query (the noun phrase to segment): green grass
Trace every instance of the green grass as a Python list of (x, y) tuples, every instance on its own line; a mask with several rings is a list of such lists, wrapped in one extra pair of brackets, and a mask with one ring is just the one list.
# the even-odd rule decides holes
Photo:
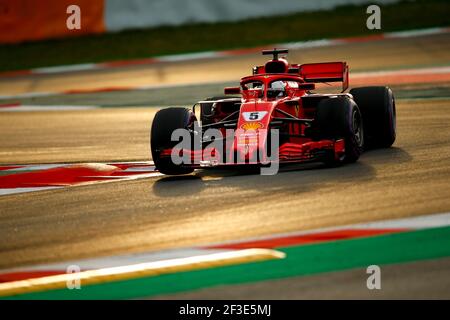
[(239, 22), (210, 24), (198, 24), (176, 27), (163, 27), (141, 30), (134, 30), (110, 34), (94, 35), (75, 38), (9, 45), (0, 45), (0, 71), (26, 69), (47, 66), (141, 58), (169, 54), (248, 47), (293, 41), (373, 34), (377, 32), (384, 32), (450, 25), (450, 0), (419, 0), (414, 2), (404, 1), (400, 3), (382, 6), (382, 31), (371, 31), (366, 28), (366, 6), (341, 6), (332, 11), (324, 11), (294, 14), (286, 16), (253, 19)]

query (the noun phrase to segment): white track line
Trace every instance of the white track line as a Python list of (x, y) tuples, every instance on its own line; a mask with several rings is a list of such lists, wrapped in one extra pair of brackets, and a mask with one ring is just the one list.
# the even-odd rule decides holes
[(225, 242), (221, 242), (203, 245), (203, 247), (210, 247), (243, 243), (256, 241), (287, 237), (293, 237), (320, 233), (344, 230), (373, 229), (406, 229), (417, 230), (430, 228), (450, 226), (450, 212), (446, 213), (442, 213), (406, 218), (384, 220), (364, 223), (331, 227), (322, 228), (311, 230), (289, 232), (276, 234), (268, 236), (253, 237), (248, 239)]
[(50, 190), (61, 189), (65, 187), (58, 187), (54, 186), (56, 187), (40, 187), (20, 188), (0, 188), (0, 196), (17, 194), (24, 193), (39, 191)]
[(23, 267), (0, 270), (0, 274), (15, 272), (45, 271), (49, 270), (66, 272), (67, 267), (73, 265), (79, 266), (81, 270), (88, 270), (112, 267), (117, 267), (125, 265), (152, 262), (164, 260), (184, 258), (189, 257), (194, 257), (208, 254), (232, 251), (228, 249), (211, 249), (189, 248), (184, 248), (182, 249), (176, 249), (161, 251), (150, 252), (122, 255), (100, 258), (83, 259), (79, 260), (73, 260), (60, 263), (36, 265), (29, 267)]
[(16, 105), (18, 106), (1, 107), (0, 105), (0, 112), (17, 112), (40, 111), (65, 111), (82, 110), (86, 110), (99, 108), (99, 106), (91, 106), (69, 105)]
[[(90, 165), (111, 166), (124, 164), (133, 165), (138, 165), (137, 167), (124, 169), (121, 170), (131, 175), (115, 176), (84, 176), (87, 178), (97, 179), (96, 180), (80, 183), (68, 186), (51, 186), (16, 188), (0, 188), (0, 196), (48, 190), (60, 189), (64, 188), (73, 187), (90, 184), (94, 184), (107, 183), (113, 181), (126, 181), (163, 176), (163, 174), (159, 172), (154, 172), (144, 173), (147, 171), (155, 171), (154, 161), (150, 161), (146, 162), (140, 161), (138, 162), (123, 162), (93, 163), (88, 164)], [(0, 172), (12, 174), (34, 171), (40, 171), (57, 168), (66, 167), (70, 167), (80, 165), (86, 165), (86, 163), (74, 163), (70, 164), (48, 164), (26, 165), (5, 165), (6, 167), (10, 166), (12, 169), (2, 169)], [(21, 166), (17, 168), (13, 167)]]
[[(356, 79), (372, 77), (395, 76), (409, 75), (436, 74), (446, 74), (450, 73), (450, 66), (444, 66), (440, 67), (431, 67), (411, 69), (387, 70), (360, 72), (352, 72), (350, 78), (350, 79)], [(78, 110), (98, 108), (102, 107), (100, 106), (37, 106), (16, 106), (0, 108), (0, 111), (33, 111), (50, 110), (54, 111), (67, 110)], [(70, 94), (72, 93), (60, 92), (46, 93), (34, 92), (29, 93), (12, 95), (0, 95), (0, 99), (16, 99), (33, 97), (34, 96), (39, 97), (43, 95), (61, 95)], [(145, 90), (177, 87), (190, 86), (188, 82), (183, 84), (169, 85), (170, 84), (160, 85), (152, 85), (138, 86), (126, 88), (126, 91), (137, 90)], [(87, 91), (86, 94), (93, 94), (97, 92), (104, 92), (101, 88)], [(218, 82), (200, 83), (196, 83), (193, 85), (212, 84), (219, 84), (224, 82), (222, 81), (216, 81)], [(120, 87), (117, 91), (121, 91)], [(23, 108), (27, 108), (22, 110), (19, 108)]]

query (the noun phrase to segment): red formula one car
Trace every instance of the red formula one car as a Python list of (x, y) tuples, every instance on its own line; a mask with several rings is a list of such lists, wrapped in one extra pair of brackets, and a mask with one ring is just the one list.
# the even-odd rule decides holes
[[(317, 161), (333, 166), (345, 163), (355, 162), (365, 148), (388, 147), (392, 145), (396, 136), (396, 116), (394, 95), (389, 87), (368, 87), (354, 88), (348, 93), (344, 93), (348, 87), (348, 65), (344, 62), (333, 62), (302, 64), (289, 64), (287, 59), (278, 55), (289, 53), (286, 49), (262, 51), (264, 55), (274, 55), (264, 66), (253, 67), (253, 75), (242, 78), (239, 87), (228, 87), (224, 90), (226, 95), (235, 95), (230, 97), (209, 98), (195, 104), (193, 108), (166, 108), (157, 112), (153, 121), (151, 131), (151, 151), (156, 168), (161, 172), (167, 174), (185, 174), (202, 167), (234, 165), (263, 165)], [(342, 82), (342, 93), (334, 94), (323, 94), (313, 93), (317, 84), (329, 82)]]

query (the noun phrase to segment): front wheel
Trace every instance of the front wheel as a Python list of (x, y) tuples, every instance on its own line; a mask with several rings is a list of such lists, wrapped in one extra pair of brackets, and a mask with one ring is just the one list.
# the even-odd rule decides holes
[(170, 156), (161, 156), (161, 151), (172, 148), (179, 142), (175, 141), (171, 141), (172, 133), (177, 129), (184, 129), (188, 130), (195, 120), (195, 116), (192, 111), (186, 108), (165, 108), (157, 112), (152, 122), (150, 142), (152, 156), (156, 169), (162, 173), (172, 175), (188, 174), (194, 171), (190, 166), (175, 164)]
[(318, 105), (316, 119), (318, 132), (321, 139), (334, 139), (332, 140), (344, 139), (345, 145), (345, 150), (344, 154), (337, 157), (333, 151), (325, 160), (326, 165), (331, 166), (335, 166), (344, 163), (351, 163), (357, 161), (363, 151), (364, 145), (364, 128), (361, 114), (357, 105), (350, 99), (346, 97), (323, 99)]

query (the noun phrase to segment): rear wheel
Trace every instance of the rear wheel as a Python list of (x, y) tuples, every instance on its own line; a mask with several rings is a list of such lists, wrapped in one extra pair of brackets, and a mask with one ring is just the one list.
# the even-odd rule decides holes
[(167, 108), (158, 111), (153, 120), (151, 128), (151, 141), (150, 143), (152, 156), (156, 169), (165, 174), (172, 175), (187, 174), (195, 171), (191, 167), (184, 165), (173, 164), (171, 157), (161, 157), (160, 155), (162, 150), (173, 148), (179, 141), (171, 141), (171, 137), (174, 130), (179, 129), (187, 129), (192, 125), (195, 120), (195, 116), (192, 111), (186, 108)]
[(357, 105), (350, 99), (346, 97), (339, 97), (321, 100), (319, 104), (318, 103), (316, 120), (317, 126), (317, 131), (320, 139), (344, 139), (345, 143), (345, 152), (342, 156), (337, 158), (333, 151), (325, 158), (325, 163), (330, 166), (338, 165), (344, 163), (349, 163), (357, 161), (363, 150), (364, 144), (364, 134), (362, 117)]
[(382, 147), (390, 147), (394, 142), (396, 138), (396, 117), (395, 100), (392, 91), (389, 87), (379, 86), (374, 86), (372, 87), (365, 87), (350, 89), (350, 93), (353, 97), (361, 112), (363, 118), (365, 133), (366, 145), (373, 148)]

